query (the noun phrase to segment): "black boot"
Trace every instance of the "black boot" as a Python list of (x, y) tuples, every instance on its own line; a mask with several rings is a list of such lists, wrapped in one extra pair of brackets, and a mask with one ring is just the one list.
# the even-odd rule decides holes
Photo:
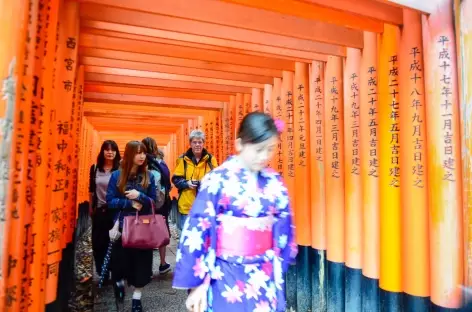
[(143, 310), (141, 300), (136, 299), (132, 299), (132, 310), (130, 311), (135, 312), (142, 312)]

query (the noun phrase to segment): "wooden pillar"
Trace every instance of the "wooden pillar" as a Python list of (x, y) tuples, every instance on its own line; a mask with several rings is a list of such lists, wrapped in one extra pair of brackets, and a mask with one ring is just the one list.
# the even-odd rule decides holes
[[(263, 104), (262, 108), (261, 108), (263, 112), (270, 114), (270, 111), (272, 106), (273, 96), (272, 97), (273, 91), (273, 86), (270, 84), (266, 84), (264, 85), (263, 100)], [(280, 81), (282, 80), (279, 77)]]
[(246, 92), (243, 96), (244, 110), (243, 117), (252, 111), (252, 101), (251, 103), (252, 94), (248, 94)]
[[(49, 273), (46, 280), (46, 303), (51, 303), (56, 300), (59, 265), (62, 255), (62, 250), (66, 244), (65, 238), (68, 215), (64, 205), (69, 197), (68, 188), (71, 176), (68, 158), (71, 154), (69, 129), (70, 125), (71, 105), (76, 73), (78, 45), (78, 34), (79, 30), (78, 19), (78, 3), (74, 1), (64, 1), (59, 10), (57, 53), (53, 104), (51, 111), (51, 130), (53, 134), (49, 139), (49, 150), (51, 154), (48, 160), (49, 170), (51, 178), (51, 197), (49, 219), (48, 248), (48, 258), (47, 262)], [(70, 44), (71, 40), (74, 44)]]
[(363, 220), (363, 253), (362, 257), (363, 261), (362, 308), (362, 312), (379, 311), (379, 229), (379, 174), (378, 113), (378, 71), (377, 34), (368, 32), (364, 32), (364, 48), (362, 53), (362, 57), (360, 73), (361, 99), (360, 115), (361, 131), (361, 168), (362, 190)]
[[(285, 113), (285, 106), (282, 100), (281, 94), (282, 90), (282, 78), (274, 78), (274, 84), (272, 88), (272, 98), (270, 102), (272, 103), (272, 108), (266, 112), (270, 111), (270, 114), (275, 118), (286, 122)], [(284, 174), (285, 164), (283, 155), (284, 151), (283, 147), (285, 143), (287, 135), (286, 128), (280, 136), (280, 140), (277, 147), (275, 154), (272, 161), (272, 168), (277, 171), (283, 176)]]
[[(472, 31), (472, 0), (464, 0), (462, 1), (455, 1), (455, 8), (456, 26), (455, 30), (458, 49), (459, 89), (460, 93), (460, 116), (461, 128), (462, 162), (463, 186), (462, 184), (463, 194), (464, 228), (465, 242), (464, 263), (465, 279), (464, 284), (469, 287), (472, 287), (472, 193), (472, 111)], [(470, 294), (466, 300), (471, 300)]]
[(359, 49), (347, 48), (347, 56), (344, 71), (344, 112), (345, 168), (345, 222), (346, 226), (345, 239), (345, 260), (346, 264), (345, 295), (345, 306), (356, 311), (361, 311), (362, 255), (362, 186), (360, 172), (360, 89), (359, 83), (361, 56), (361, 52)]
[[(295, 187), (295, 140), (294, 117), (294, 97), (293, 93), (294, 81), (294, 72), (283, 71), (282, 86), (281, 90), (282, 97), (282, 101), (285, 105), (286, 136), (286, 140), (282, 147), (284, 154), (284, 161), (286, 168), (284, 171), (284, 179), (287, 186), (291, 204), (294, 209), (295, 218), (296, 218)], [(286, 289), (287, 309), (297, 310), (297, 270), (296, 266), (290, 266), (287, 273), (286, 280)]]
[(237, 133), (239, 129), (240, 124), (245, 114), (244, 95), (241, 93), (237, 93), (236, 95), (235, 114), (235, 129), (234, 127), (235, 135), (235, 140), (237, 137)]
[(251, 101), (251, 107), (250, 111), (254, 112), (255, 111), (262, 111), (263, 107), (263, 90), (259, 88), (252, 88)]
[(430, 218), (429, 223), (430, 230), (431, 280), (431, 300), (435, 305), (445, 308), (456, 308), (461, 306), (462, 296), (459, 286), (464, 282), (463, 268), (462, 191), (461, 159), (459, 106), (455, 36), (453, 25), (453, 5), (452, 0), (436, 1), (435, 11), (429, 17), (423, 16), (423, 42), (425, 54), (426, 122), (428, 154), (427, 156)]
[(301, 311), (307, 311), (311, 309), (312, 303), (311, 295), (312, 291), (311, 286), (311, 265), (310, 261), (311, 249), (311, 208), (310, 195), (311, 191), (310, 180), (310, 159), (309, 155), (310, 147), (310, 126), (309, 122), (310, 114), (309, 89), (309, 64), (297, 62), (295, 64), (294, 93), (294, 118), (295, 140), (295, 185), (296, 199), (295, 208), (296, 212), (295, 216), (295, 220), (297, 232), (296, 235), (299, 246), (299, 250), (297, 260), (297, 309)]
[(310, 98), (310, 155), (311, 163), (310, 167), (311, 205), (311, 234), (312, 258), (311, 262), (312, 270), (312, 311), (326, 311), (327, 307), (326, 288), (327, 290), (326, 231), (326, 199), (325, 195), (326, 163), (324, 154), (325, 146), (324, 142), (325, 137), (324, 132), (325, 122), (324, 113), (325, 101), (324, 94), (325, 66), (323, 62), (314, 61), (311, 65), (309, 94)]
[(325, 90), (325, 105), (324, 109), (325, 125), (325, 144), (326, 174), (326, 223), (327, 229), (326, 233), (328, 270), (327, 308), (329, 312), (339, 312), (344, 311), (345, 301), (345, 269), (344, 265), (345, 257), (345, 253), (344, 249), (345, 243), (344, 181), (344, 124), (343, 101), (343, 69), (342, 58), (331, 56), (328, 59), (324, 84)]
[[(3, 173), (9, 176), (8, 181), (2, 181), (7, 184), (6, 193), (2, 199), (2, 209), (0, 217), (5, 224), (2, 228), (3, 232), (2, 251), (2, 267), (1, 296), (0, 311), (19, 311), (27, 307), (27, 302), (21, 301), (22, 296), (29, 293), (28, 269), (31, 252), (30, 247), (32, 219), (32, 194), (27, 192), (27, 186), (32, 186), (28, 172), (29, 144), (29, 136), (31, 127), (31, 103), (33, 99), (33, 77), (35, 73), (35, 45), (33, 41), (28, 39), (36, 36), (36, 30), (38, 14), (38, 3), (31, 4), (27, 1), (19, 1), (17, 8), (4, 3), (6, 9), (14, 10), (9, 14), (18, 14), (11, 17), (18, 25), (12, 27), (18, 31), (13, 35), (10, 42), (13, 46), (14, 53), (12, 62), (8, 62), (8, 77), (5, 84), (6, 105), (5, 118), (13, 124), (7, 125), (2, 142), (5, 146), (2, 156), (9, 154), (9, 164), (4, 161), (4, 166), (9, 170)], [(24, 257), (26, 248), (28, 257)]]
[(400, 143), (402, 151), (400, 157), (400, 173), (402, 181), (401, 192), (402, 222), (402, 261), (403, 291), (407, 294), (404, 299), (404, 307), (415, 307), (415, 311), (429, 311), (429, 295), (430, 291), (429, 268), (429, 235), (427, 194), (426, 145), (426, 124), (424, 92), (423, 51), (421, 33), (421, 14), (405, 8), (402, 13), (404, 22), (401, 41), (399, 58), (400, 94)]
[(381, 310), (401, 311), (402, 307), (401, 253), (401, 216), (400, 193), (400, 112), (399, 101), (400, 101), (399, 76), (398, 49), (400, 34), (398, 27), (386, 24), (381, 39), (379, 62), (379, 152), (380, 224), (380, 294)]

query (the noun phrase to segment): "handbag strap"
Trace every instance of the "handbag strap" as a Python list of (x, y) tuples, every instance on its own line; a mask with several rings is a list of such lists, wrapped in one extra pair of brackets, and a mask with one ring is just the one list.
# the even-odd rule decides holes
[[(151, 210), (153, 218), (154, 218), (155, 214), (155, 204), (154, 199), (153, 201), (150, 197), (149, 199), (151, 203)], [(136, 210), (136, 220), (138, 220), (139, 216), (139, 212), (140, 211)]]

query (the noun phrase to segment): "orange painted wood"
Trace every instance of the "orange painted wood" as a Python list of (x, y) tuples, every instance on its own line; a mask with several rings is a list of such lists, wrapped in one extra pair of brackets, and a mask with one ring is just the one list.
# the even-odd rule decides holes
[(463, 261), (464, 247), (463, 223), (460, 128), (458, 86), (457, 59), (453, 15), (453, 0), (444, 0), (435, 2), (434, 11), (429, 17), (422, 16), (423, 43), (424, 49), (426, 116), (427, 143), (428, 153), (427, 157), (429, 196), (428, 200), (429, 210), (430, 251), (431, 269), (430, 273), (431, 283), (431, 301), (440, 307), (451, 308), (459, 308), (462, 303), (462, 292), (459, 286), (464, 284), (464, 265)]
[[(470, 288), (472, 285), (472, 261), (468, 261), (472, 258), (472, 135), (465, 135), (472, 132), (472, 121), (471, 98), (472, 82), (471, 77), (472, 73), (469, 69), (472, 67), (471, 39), (472, 29), (471, 25), (472, 19), (472, 2), (469, 0), (463, 1), (454, 1), (454, 12), (456, 24), (456, 36), (458, 51), (459, 90), (461, 98), (461, 117), (462, 149), (463, 197), (464, 225), (464, 234), (466, 241), (464, 255), (464, 270), (465, 280), (464, 284)], [(466, 300), (470, 300), (470, 295), (466, 296)]]
[(331, 0), (328, 2), (321, 0), (302, 0), (302, 1), (334, 9), (335, 10), (339, 10), (380, 21), (386, 23), (397, 25), (401, 25), (403, 23), (402, 16), (402, 9), (394, 4), (382, 3), (381, 1), (373, 0), (360, 0), (354, 2), (350, 0)]
[(310, 200), (311, 191), (310, 168), (311, 164), (309, 155), (310, 151), (310, 112), (309, 85), (309, 65), (304, 63), (296, 63), (295, 67), (294, 86), (294, 104), (295, 160), (295, 191), (296, 201), (294, 207), (296, 211), (295, 216), (296, 228), (297, 230), (296, 235), (298, 244), (304, 246), (311, 246), (311, 198)]
[(262, 111), (263, 109), (263, 89), (258, 88), (254, 88), (252, 89), (251, 102), (251, 111)]
[[(13, 85), (7, 87), (8, 96), (6, 104), (11, 107), (5, 112), (11, 119), (12, 124), (11, 145), (6, 147), (5, 154), (9, 154), (9, 163), (2, 164), (8, 171), (3, 173), (9, 177), (2, 182), (8, 185), (8, 192), (2, 200), (2, 205), (6, 206), (0, 217), (4, 223), (2, 245), (2, 287), (1, 294), (3, 299), (0, 306), (5, 311), (18, 311), (25, 310), (29, 302), (21, 301), (22, 294), (29, 294), (28, 267), (32, 250), (29, 250), (31, 235), (32, 210), (31, 193), (27, 193), (27, 186), (31, 187), (28, 175), (29, 141), (31, 110), (31, 102), (33, 98), (33, 77), (35, 73), (35, 43), (26, 39), (34, 36), (37, 24), (38, 4), (30, 4), (26, 1), (22, 1), (16, 8), (10, 7), (17, 16), (11, 17), (19, 23), (17, 29), (18, 33), (12, 38), (11, 42), (14, 46), (16, 63), (9, 73), (17, 81), (10, 81)], [(25, 248), (28, 253), (25, 258)], [(14, 114), (9, 110), (14, 109)]]
[(344, 124), (343, 101), (343, 83), (342, 60), (338, 57), (330, 57), (326, 65), (325, 80), (325, 109), (324, 113), (325, 121), (325, 141), (326, 177), (326, 224), (327, 230), (326, 235), (327, 259), (332, 262), (343, 263), (345, 260), (345, 220), (344, 197), (344, 178), (345, 174), (344, 151)]
[(127, 102), (139, 102), (159, 104), (176, 105), (182, 106), (218, 109), (222, 108), (221, 102), (215, 101), (202, 100), (188, 99), (184, 99), (165, 97), (160, 97), (139, 95), (119, 94), (96, 93), (92, 92), (86, 92), (84, 96), (86, 100), (102, 100), (120, 102), (120, 101)]
[(368, 32), (364, 33), (364, 48), (362, 52), (362, 56), (360, 73), (361, 103), (360, 111), (361, 151), (362, 204), (363, 206), (363, 253), (362, 257), (363, 261), (362, 271), (364, 276), (374, 279), (379, 278), (379, 220), (379, 183), (378, 118), (378, 45), (377, 34)]
[(361, 51), (358, 49), (348, 48), (346, 62), (344, 68), (344, 126), (345, 180), (345, 257), (346, 267), (357, 269), (362, 269), (362, 188), (360, 172), (361, 171), (360, 154), (360, 89), (359, 81), (361, 60)]
[[(295, 159), (295, 139), (296, 131), (294, 121), (295, 102), (294, 97), (294, 72), (284, 71), (283, 74), (281, 89), (281, 94), (284, 110), (286, 139), (282, 145), (284, 161), (284, 178), (288, 191), (292, 207), (295, 207), (296, 203), (295, 196), (296, 192), (295, 187), (295, 168), (296, 164)], [(296, 209), (292, 209), (294, 213), (296, 219)], [(273, 101), (272, 106), (275, 105)]]
[(235, 104), (235, 124), (234, 122), (235, 128), (234, 127), (235, 134), (235, 139), (236, 139), (240, 124), (245, 115), (244, 94), (238, 93), (237, 95), (236, 93)]
[(56, 59), (56, 68), (53, 100), (51, 110), (51, 129), (52, 135), (49, 139), (49, 151), (51, 155), (48, 162), (50, 177), (50, 189), (51, 193), (50, 205), (48, 239), (48, 252), (47, 261), (49, 273), (46, 278), (46, 303), (50, 303), (56, 300), (59, 264), (62, 258), (62, 250), (66, 245), (67, 231), (69, 212), (66, 206), (69, 199), (68, 188), (71, 179), (69, 157), (72, 150), (70, 144), (70, 120), (74, 83), (76, 76), (76, 66), (78, 62), (77, 54), (78, 48), (77, 44), (71, 45), (71, 41), (77, 43), (79, 30), (78, 19), (78, 4), (74, 1), (64, 1), (59, 9), (58, 32)]
[[(120, 24), (116, 27), (111, 26), (118, 24), (106, 23), (107, 28), (120, 28), (121, 32), (111, 30), (96, 28), (83, 27), (81, 33), (100, 35), (111, 37), (115, 37), (173, 45), (178, 45), (212, 51), (217, 51), (247, 55), (275, 58), (292, 61), (306, 62), (310, 59), (325, 60), (328, 52), (338, 55), (345, 55), (345, 48), (329, 44), (321, 43), (315, 43), (319, 46), (317, 52), (304, 51), (287, 49), (283, 47), (264, 46), (245, 42), (237, 42), (228, 40), (198, 36), (204, 42), (208, 42), (208, 45), (198, 41), (192, 42), (170, 39), (166, 37), (155, 37), (163, 31), (158, 31), (153, 29), (133, 26), (127, 26)], [(180, 33), (169, 32), (171, 37), (181, 37)], [(148, 22), (139, 20), (141, 25), (149, 26)], [(151, 20), (154, 25), (156, 15), (153, 15)], [(129, 18), (129, 12), (126, 12), (126, 18)], [(318, 53), (318, 50), (324, 52), (325, 54)], [(222, 41), (227, 44), (221, 44)], [(161, 26), (162, 22), (157, 25)]]
[(170, 87), (180, 89), (191, 89), (203, 91), (220, 91), (234, 93), (251, 93), (251, 88), (235, 86), (230, 86), (213, 84), (194, 82), (186, 82), (171, 80), (147, 78), (135, 77), (120, 76), (90, 73), (86, 73), (85, 76), (86, 81), (116, 83), (134, 85), (143, 86), (147, 86)]
[(103, 58), (89, 57), (81, 57), (81, 64), (86, 65), (105, 67), (136, 70), (148, 71), (181, 75), (206, 78), (212, 78), (226, 80), (260, 83), (262, 84), (271, 82), (272, 77), (247, 74), (232, 73), (194, 68), (181, 67), (170, 65), (166, 65), (131, 61), (107, 59)]
[(233, 64), (238, 65), (262, 67), (276, 69), (292, 69), (295, 62), (281, 59), (224, 52), (207, 50), (181, 46), (134, 40), (121, 38), (117, 38), (87, 34), (82, 34), (80, 41), (80, 45), (84, 47), (94, 48), (111, 49), (115, 50), (175, 57), (198, 60)]
[(325, 147), (325, 120), (323, 116), (325, 108), (325, 92), (324, 88), (325, 76), (325, 63), (314, 61), (310, 67), (310, 87), (309, 91), (310, 99), (310, 156), (311, 164), (310, 168), (311, 190), (310, 204), (312, 210), (311, 217), (312, 231), (311, 246), (319, 251), (326, 250), (326, 196), (325, 192), (326, 164), (324, 153)]
[(121, 60), (133, 61), (176, 66), (202, 69), (236, 73), (249, 74), (272, 77), (282, 77), (282, 70), (259, 67), (238, 65), (204, 61), (198, 60), (184, 59), (180, 58), (140, 53), (103, 49), (82, 47), (79, 47), (79, 54), (82, 56)]
[(224, 0), (224, 1), (260, 9), (267, 10), (287, 15), (294, 16), (319, 22), (324, 22), (341, 26), (362, 30), (381, 33), (383, 29), (383, 25), (382, 22), (363, 16), (348, 13), (344, 10), (334, 10), (325, 6), (320, 6), (301, 1), (273, 0), (269, 2), (262, 0)]
[[(86, 0), (82, 2), (104, 4), (118, 7), (183, 18), (183, 19), (196, 20), (221, 25), (225, 25), (240, 28), (304, 39), (348, 46), (362, 48), (362, 33), (356, 30), (352, 30), (339, 26), (316, 21), (312, 21), (282, 14), (260, 10), (223, 2), (207, 0), (196, 0), (189, 3), (183, 0), (163, 0), (158, 3), (151, 5), (145, 0), (138, 0), (131, 2), (124, 0)], [(185, 32), (190, 32), (191, 28)]]
[(421, 15), (411, 10), (405, 9), (403, 14), (404, 22), (399, 51), (400, 97), (400, 143), (401, 147), (400, 164), (400, 173), (402, 182), (401, 195), (402, 217), (402, 276), (404, 288), (404, 292), (412, 296), (429, 297), (430, 293), (430, 283), (429, 216), (427, 194), (427, 170), (426, 157), (427, 153), (426, 136), (426, 118), (425, 111), (423, 57)]
[(83, 4), (81, 12), (82, 17), (87, 19), (82, 23), (83, 27), (114, 31), (124, 34), (135, 34), (158, 38), (163, 38), (180, 41), (182, 44), (191, 43), (205, 44), (211, 46), (215, 49), (219, 47), (233, 48), (243, 51), (252, 51), (282, 56), (287, 56), (303, 58), (316, 57), (323, 57), (319, 54), (333, 54), (341, 56), (345, 56), (345, 49), (340, 46), (271, 33), (254, 31), (243, 28), (238, 28), (221, 25), (215, 25), (186, 19), (182, 19), (164, 15), (159, 15), (142, 12), (135, 12), (118, 8), (114, 8), (90, 4)]
[[(278, 78), (274, 78), (274, 83), (272, 87), (272, 93), (271, 97), (270, 102), (266, 104), (268, 109), (265, 112), (272, 115), (274, 119), (279, 119), (285, 123), (286, 108), (282, 100), (282, 79)], [(286, 140), (287, 133), (287, 129), (285, 129), (279, 136), (280, 139), (274, 156), (271, 163), (271, 167), (278, 172), (282, 176), (284, 176), (284, 171), (286, 168), (284, 158), (284, 143)], [(271, 103), (270, 110), (268, 106)]]
[(117, 86), (94, 84), (86, 84), (85, 87), (85, 92), (92, 92), (122, 94), (141, 95), (161, 97), (166, 97), (186, 99), (208, 100), (213, 101), (229, 101), (229, 95), (225, 95), (204, 93), (200, 93), (184, 91), (161, 90), (135, 87)]
[(243, 95), (244, 109), (244, 116), (252, 111), (252, 105), (251, 98), (251, 94), (245, 94)]
[(380, 287), (384, 290), (398, 293), (402, 291), (401, 251), (401, 213), (400, 190), (401, 185), (400, 166), (400, 155), (401, 151), (400, 140), (400, 95), (402, 91), (399, 87), (398, 62), (400, 31), (398, 27), (386, 24), (384, 32), (381, 37), (379, 57), (378, 85), (379, 97), (378, 116), (379, 130), (379, 172), (380, 218)]
[(193, 82), (215, 84), (221, 85), (236, 86), (255, 88), (260, 88), (264, 86), (258, 83), (241, 81), (210, 78), (194, 76), (190, 76), (147, 71), (136, 70), (95, 66), (87, 65), (85, 67), (85, 72), (90, 73), (106, 74), (111, 75), (124, 76), (137, 77), (158, 79), (169, 80), (174, 80), (188, 82)]

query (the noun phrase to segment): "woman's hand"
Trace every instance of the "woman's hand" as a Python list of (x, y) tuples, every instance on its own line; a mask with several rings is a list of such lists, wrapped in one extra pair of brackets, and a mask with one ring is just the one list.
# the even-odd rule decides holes
[(142, 204), (134, 200), (132, 202), (132, 207), (139, 211), (141, 211), (142, 207)]
[(186, 303), (187, 310), (191, 312), (202, 312), (206, 311), (207, 307), (207, 294), (209, 285), (205, 283), (191, 290), (190, 294), (187, 298)]
[(128, 199), (133, 200), (139, 197), (140, 193), (136, 190), (134, 189), (132, 190), (127, 191), (126, 190), (125, 195)]

